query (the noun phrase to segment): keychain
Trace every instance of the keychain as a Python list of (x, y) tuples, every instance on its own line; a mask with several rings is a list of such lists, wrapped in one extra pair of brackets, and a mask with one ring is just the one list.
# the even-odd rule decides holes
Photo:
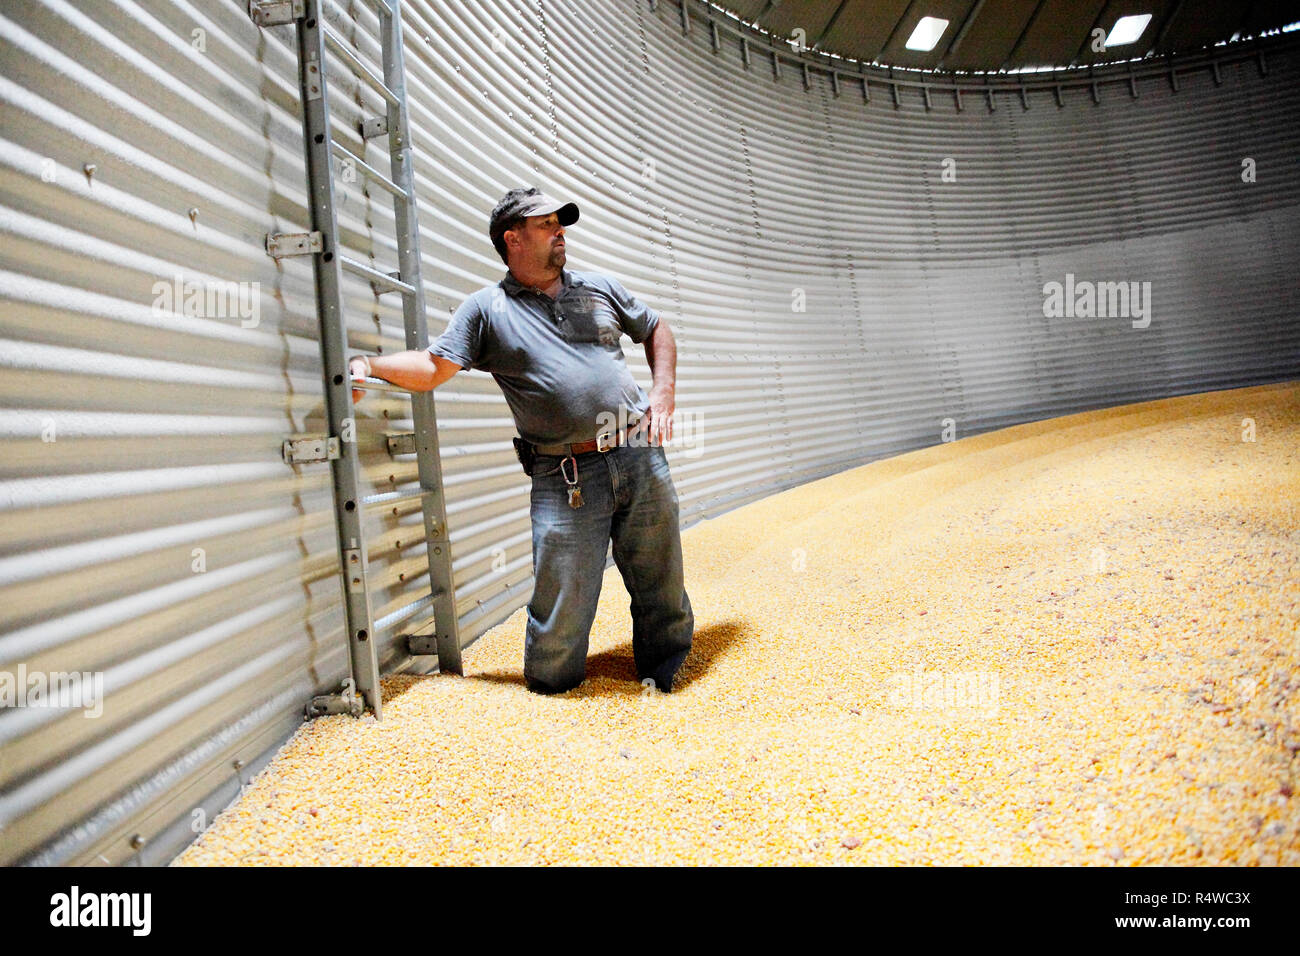
[[(571, 455), (561, 461), (561, 471), (568, 489), (568, 498), (570, 507), (576, 509), (583, 506), (581, 490), (578, 484), (578, 470), (576, 458)], [(573, 477), (571, 480), (565, 467), (569, 461), (573, 461)]]

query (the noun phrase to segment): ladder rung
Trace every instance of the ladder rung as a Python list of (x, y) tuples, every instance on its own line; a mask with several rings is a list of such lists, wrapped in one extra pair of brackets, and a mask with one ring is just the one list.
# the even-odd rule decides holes
[(435, 595), (431, 592), (420, 599), (374, 621), (374, 630), (382, 630), (397, 622), (406, 620), (419, 611), (431, 605)]
[(414, 294), (416, 290), (412, 285), (373, 268), (365, 264), (346, 257), (340, 257), (340, 263), (345, 270), (368, 279), (376, 285), (385, 287), (387, 291), (396, 291), (407, 295)]
[(332, 151), (340, 158), (353, 163), (368, 179), (376, 183), (394, 195), (394, 197), (404, 202), (409, 202), (409, 197), (405, 191), (394, 182), (338, 142), (331, 140)]
[(411, 490), (370, 494), (362, 497), (362, 504), (367, 506), (381, 503), (385, 504), (414, 499), (419, 499), (428, 495), (436, 494), (436, 490), (430, 489), (417, 488)]
[(322, 31), (327, 46), (346, 62), (356, 75), (366, 80), (391, 106), (400, 108), (398, 97), (384, 82), (382, 78), (371, 70), (330, 27), (322, 23)]
[(369, 6), (381, 17), (391, 17), (392, 13), (392, 8), (387, 0), (363, 0)]
[(410, 390), (401, 387), (382, 379), (368, 377), (359, 379), (350, 379), (350, 388), (361, 390), (383, 391), (409, 394)]

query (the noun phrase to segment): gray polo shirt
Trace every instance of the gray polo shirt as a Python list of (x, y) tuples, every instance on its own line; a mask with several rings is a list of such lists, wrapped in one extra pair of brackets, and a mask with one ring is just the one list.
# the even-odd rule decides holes
[(648, 397), (634, 379), (624, 357), (620, 339), (625, 333), (636, 343), (643, 343), (656, 329), (660, 315), (630, 294), (616, 279), (597, 273), (562, 270), (562, 288), (556, 299), (521, 284), (509, 271), (498, 284), (487, 286), (470, 295), (454, 313), (446, 330), (427, 349), (467, 369), (488, 371), (502, 389), (521, 437), (536, 444), (568, 444), (595, 438), (604, 413), (631, 421), (648, 411)]

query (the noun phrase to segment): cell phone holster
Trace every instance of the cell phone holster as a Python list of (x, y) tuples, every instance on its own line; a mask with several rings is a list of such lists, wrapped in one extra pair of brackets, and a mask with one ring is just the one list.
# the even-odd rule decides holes
[(520, 462), (526, 475), (530, 477), (534, 474), (536, 457), (535, 448), (532, 444), (515, 435), (512, 439), (515, 449), (516, 455)]

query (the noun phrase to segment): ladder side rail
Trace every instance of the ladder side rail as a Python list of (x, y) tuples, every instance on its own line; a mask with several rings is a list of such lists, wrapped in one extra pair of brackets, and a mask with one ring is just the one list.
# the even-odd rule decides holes
[[(394, 199), (401, 280), (414, 287), (413, 294), (402, 294), (407, 349), (425, 349), (429, 344), (423, 284), (420, 275), (421, 252), (414, 181), (413, 157), (407, 108), (400, 0), (391, 0), (393, 13), (381, 18), (384, 82), (396, 95), (396, 103), (387, 106), (392, 180), (406, 193), (406, 201)], [(438, 665), (440, 672), (463, 674), (451, 555), (448, 535), (435, 402), (432, 391), (411, 394), (415, 449), (421, 488), (426, 492), (422, 499), (430, 580), (434, 603)]]
[[(339, 254), (337, 213), (335, 208), (328, 89), (326, 84), (324, 37), (319, 0), (306, 0), (303, 17), (297, 20), (301, 97), (311, 228), (322, 235), (321, 250), (312, 255), (316, 286), (325, 403), (331, 436), (355, 435), (355, 417), (348, 371), (347, 336), (341, 296), (341, 258)], [(362, 522), (359, 458), (355, 441), (340, 441), (340, 456), (330, 462), (351, 671), (355, 689), (377, 720), (382, 719), (380, 680), (367, 575), (368, 565)]]

